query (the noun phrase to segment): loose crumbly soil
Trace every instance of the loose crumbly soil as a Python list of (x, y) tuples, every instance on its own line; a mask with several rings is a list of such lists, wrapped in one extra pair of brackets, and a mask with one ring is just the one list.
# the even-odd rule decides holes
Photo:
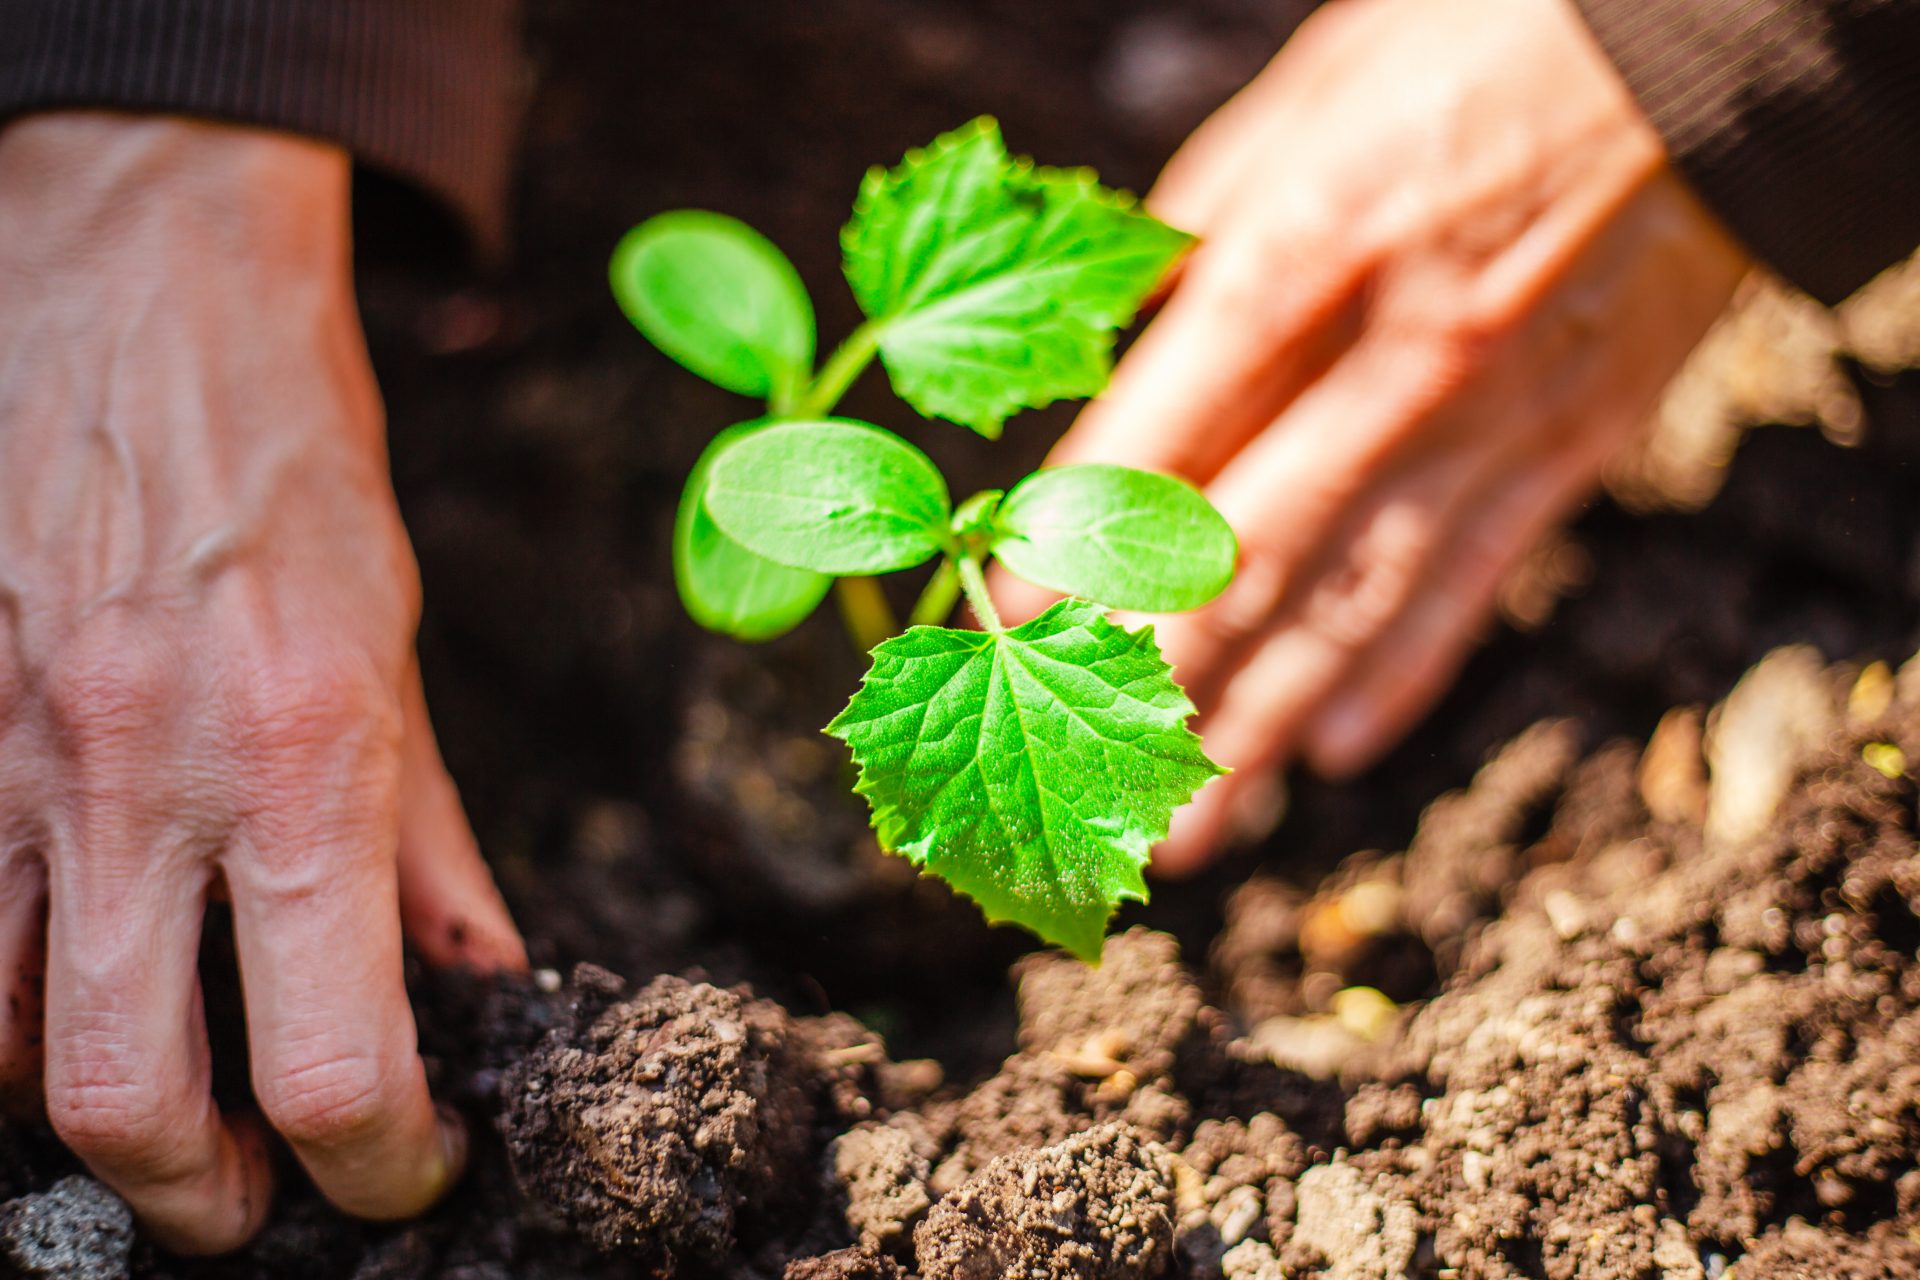
[[(1845, 1280), (1920, 1276), (1920, 827), (1908, 761), (1920, 762), (1920, 679), (1865, 664), (1912, 653), (1920, 620), (1920, 385), (1840, 367), (1864, 413), (1844, 451), (1804, 428), (1754, 432), (1704, 513), (1640, 518), (1598, 505), (1508, 604), (1531, 634), (1503, 631), (1409, 744), (1354, 785), (1297, 784), (1277, 832), (1125, 917), (1098, 970), (1042, 953), (874, 849), (823, 724), (857, 677), (829, 617), (754, 651), (701, 637), (677, 613), (664, 550), (680, 479), (711, 431), (744, 411), (649, 353), (602, 295), (604, 255), (625, 226), (660, 208), (700, 204), (745, 216), (794, 252), (831, 336), (852, 324), (833, 239), (861, 170), (983, 110), (1000, 115), (1015, 146), (1141, 188), (1191, 124), (1263, 61), (1304, 6), (1231, 0), (829, 0), (800, 7), (728, 0), (687, 7), (542, 0), (533, 16), (530, 121), (516, 263), (481, 288), (370, 263), (362, 292), (392, 417), (396, 480), (429, 586), (421, 653), (445, 752), (542, 970), (504, 983), (416, 971), (415, 1003), (434, 1090), (474, 1126), (473, 1167), (447, 1203), (414, 1224), (356, 1225), (324, 1206), (289, 1164), (270, 1226), (234, 1258), (181, 1261), (128, 1234), (123, 1208), (34, 1126), (0, 1129), (0, 1274), (247, 1280), (579, 1280), (650, 1275), (775, 1280), (1292, 1280)], [(1069, 411), (1024, 419), (997, 448), (911, 419), (870, 379), (848, 410), (908, 427), (965, 489), (1004, 482), (1040, 456)], [(208, 948), (216, 1038), (239, 1039), (220, 999), (223, 958)], [(1577, 588), (1549, 618), (1542, 586)]]

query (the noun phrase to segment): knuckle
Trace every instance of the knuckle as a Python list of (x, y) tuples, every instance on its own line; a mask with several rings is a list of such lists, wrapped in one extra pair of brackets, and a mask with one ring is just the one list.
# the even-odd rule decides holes
[(394, 1072), (374, 1056), (348, 1053), (322, 1053), (297, 1057), (278, 1066), (256, 1084), (256, 1094), (264, 1112), (277, 1131), (289, 1141), (300, 1145), (331, 1146), (349, 1142), (380, 1129), (392, 1112)]
[(91, 1066), (71, 1066), (50, 1071), (46, 1086), (47, 1120), (65, 1144), (91, 1159), (159, 1181), (190, 1173), (193, 1148), (191, 1128), (184, 1122), (186, 1109), (154, 1082), (157, 1075), (121, 1060), (118, 1064), (104, 1061)]
[(1208, 607), (1192, 615), (1191, 620), (1212, 642), (1230, 645), (1257, 631), (1270, 621), (1284, 594), (1289, 566), (1286, 558), (1262, 544), (1243, 544), (1235, 577), (1224, 592)]
[(251, 662), (243, 667), (227, 701), (230, 717), (228, 750), (236, 766), (239, 823), (250, 835), (242, 842), (251, 852), (241, 873), (250, 890), (285, 902), (339, 892), (342, 873), (375, 867), (390, 855), (391, 829), (398, 813), (402, 717), (397, 691), (384, 681), (372, 662), (325, 654)]
[(1269, 350), (1294, 338), (1307, 318), (1335, 311), (1350, 295), (1363, 269), (1354, 262), (1324, 255), (1325, 246), (1341, 241), (1318, 234), (1319, 211), (1294, 208), (1287, 234), (1278, 234), (1264, 221), (1228, 234), (1195, 262), (1195, 283), (1211, 313), (1226, 320), (1249, 339), (1254, 350)]
[(1232, 252), (1222, 252), (1207, 262), (1211, 268), (1204, 277), (1209, 307), (1220, 315), (1228, 317), (1263, 334), (1278, 327), (1279, 297), (1274, 285), (1276, 277), (1273, 256), (1259, 241), (1254, 241)]
[(1308, 620), (1313, 630), (1345, 649), (1358, 649), (1381, 632), (1394, 614), (1393, 601), (1397, 595), (1378, 574), (1360, 574), (1340, 577), (1316, 590), (1309, 603)]
[(180, 660), (159, 644), (124, 633), (112, 636), (88, 634), (65, 646), (46, 673), (45, 700), (51, 717), (76, 750), (83, 753), (112, 745), (157, 723), (171, 704), (183, 680)]
[(348, 655), (276, 656), (244, 665), (235, 698), (237, 728), (244, 754), (259, 759), (300, 761), (389, 747), (398, 752), (401, 713), (396, 694), (369, 663)]
[(1414, 530), (1383, 531), (1377, 536), (1362, 538), (1345, 564), (1321, 578), (1310, 595), (1307, 608), (1308, 621), (1314, 629), (1343, 647), (1356, 648), (1378, 636), (1397, 616), (1415, 588), (1425, 561), (1430, 539)]
[(1478, 304), (1465, 307), (1462, 313), (1452, 318), (1441, 364), (1453, 384), (1462, 384), (1498, 361), (1505, 347), (1509, 345), (1516, 326), (1516, 320), (1510, 308)]

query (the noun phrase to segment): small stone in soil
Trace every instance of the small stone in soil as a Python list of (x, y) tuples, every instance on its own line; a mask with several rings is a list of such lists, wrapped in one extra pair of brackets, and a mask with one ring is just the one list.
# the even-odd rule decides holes
[(829, 1153), (834, 1179), (845, 1195), (845, 1221), (866, 1245), (886, 1248), (904, 1237), (933, 1203), (927, 1186), (931, 1171), (927, 1158), (917, 1150), (914, 1135), (900, 1125), (867, 1124), (851, 1130), (834, 1141)]
[(1412, 1264), (1417, 1244), (1415, 1205), (1404, 1198), (1386, 1194), (1361, 1172), (1340, 1160), (1308, 1170), (1298, 1181), (1297, 1223), (1293, 1239), (1298, 1245), (1321, 1256), (1328, 1265), (1328, 1280), (1393, 1280), (1406, 1274)]
[(124, 1280), (129, 1274), (128, 1261), (133, 1241), (133, 1219), (129, 1207), (102, 1184), (83, 1176), (65, 1178), (50, 1188), (0, 1205), (0, 1257), (9, 1265), (4, 1273), (37, 1280), (42, 1277), (64, 1280)]

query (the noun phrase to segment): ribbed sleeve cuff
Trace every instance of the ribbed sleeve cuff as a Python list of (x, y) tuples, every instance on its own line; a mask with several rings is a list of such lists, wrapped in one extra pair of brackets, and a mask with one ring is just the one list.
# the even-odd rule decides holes
[(45, 109), (91, 107), (184, 114), (292, 131), (342, 144), (371, 170), (414, 184), (450, 208), (470, 234), (477, 257), (492, 258), (503, 244), (505, 195), (517, 114), (517, 33), (513, 0), (0, 0), (0, 118)]
[(1920, 0), (1578, 0), (1591, 28), (1664, 138), (1679, 170), (1749, 249), (1783, 275), (1825, 303), (1834, 304), (1920, 243)]

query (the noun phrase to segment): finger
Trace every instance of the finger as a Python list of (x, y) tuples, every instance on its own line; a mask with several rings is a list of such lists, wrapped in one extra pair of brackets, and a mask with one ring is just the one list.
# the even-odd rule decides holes
[(45, 954), (46, 872), (37, 855), (22, 852), (13, 856), (0, 871), (0, 983), (4, 984), (6, 999), (0, 1006), (0, 1110), (18, 1114), (37, 1110), (42, 1063)]
[(1288, 757), (1302, 722), (1352, 661), (1352, 652), (1333, 636), (1306, 626), (1283, 623), (1216, 693), (1213, 712), (1199, 725), (1208, 756), (1233, 772), (1208, 784), (1176, 817), (1168, 838), (1154, 852), (1153, 865), (1162, 875), (1186, 875), (1209, 863), (1218, 851), (1259, 819), (1259, 804)]
[(211, 1064), (197, 974), (197, 956), (206, 882), (205, 868), (159, 844), (160, 824), (138, 825), (123, 820), (119, 803), (90, 805), (74, 828), (75, 849), (53, 863), (49, 887), (45, 1086), (48, 1117), (60, 1136), (100, 1179), (126, 1199), (149, 1234), (177, 1253), (223, 1252), (239, 1246), (257, 1230), (269, 1206), (271, 1174), (264, 1150), (223, 1122), (211, 1096)]
[[(1098, 461), (1173, 473), (1204, 485), (1351, 341), (1358, 324), (1359, 281), (1329, 284), (1316, 299), (1301, 275), (1289, 281), (1287, 263), (1257, 264), (1248, 239), (1204, 246), (1195, 256), (1177, 293), (1121, 364), (1109, 389), (1085, 410), (1048, 459), (1049, 466)], [(1059, 596), (997, 569), (989, 584), (1003, 617), (1016, 623), (1037, 615)]]
[(1256, 78), (1215, 111), (1177, 150), (1146, 197), (1146, 204), (1155, 216), (1173, 226), (1204, 237), (1210, 233), (1238, 189), (1248, 181), (1261, 150), (1277, 127), (1271, 120), (1272, 85), (1263, 78)]
[(403, 979), (396, 868), (401, 721), (399, 705), (383, 708), (373, 693), (329, 686), (285, 699), (285, 710), (264, 714), (250, 787), (258, 802), (225, 859), (247, 1012), (255, 1095), (269, 1123), (285, 1137), (321, 1192), (346, 1212), (378, 1220), (413, 1216), (434, 1202), (457, 1175), (464, 1151), (463, 1131), (438, 1115), (428, 1092)]
[[(1495, 438), (1450, 445), (1440, 437), (1395, 453), (1352, 440), (1328, 441), (1312, 418), (1300, 417), (1251, 448), (1209, 493), (1241, 538), (1237, 575), (1220, 596), (1202, 610), (1167, 620), (1160, 630), (1163, 650), (1204, 713), (1225, 700), (1219, 689), (1246, 655), (1284, 625), (1316, 627), (1349, 652), (1374, 635), (1411, 595), (1448, 528), (1457, 523), (1517, 446)], [(1360, 405), (1343, 412), (1349, 397), (1337, 386), (1311, 408), (1332, 408), (1360, 433), (1378, 418), (1392, 418), (1393, 406)]]
[(1050, 457), (1050, 464), (1102, 461), (1176, 473), (1202, 485), (1346, 348), (1357, 331), (1364, 279), (1348, 253), (1321, 252), (1326, 245), (1304, 227), (1287, 236), (1262, 228), (1227, 229), (1195, 251), (1177, 291), (1119, 366), (1108, 389), (1085, 409)]
[[(1183, 874), (1204, 865), (1226, 842), (1263, 831), (1277, 816), (1281, 795), (1277, 776), (1309, 720), (1374, 642), (1409, 605), (1456, 526), (1470, 519), (1481, 495), (1499, 474), (1501, 454), (1488, 448), (1429, 458), (1409, 474), (1386, 477), (1325, 535), (1325, 551), (1302, 573), (1275, 613), (1262, 621), (1235, 620), (1230, 629), (1257, 636), (1252, 651), (1216, 672), (1204, 672), (1190, 687), (1203, 714), (1199, 726), (1210, 757), (1235, 772), (1211, 784), (1177, 817), (1175, 827), (1154, 857), (1162, 874)], [(1173, 628), (1185, 618), (1167, 621), (1177, 671), (1194, 672), (1193, 643)], [(1226, 638), (1228, 632), (1196, 633), (1208, 641)]]
[(1319, 21), (1298, 29), (1268, 66), (1208, 117), (1171, 158), (1146, 200), (1156, 216), (1186, 230), (1206, 235), (1235, 203), (1248, 179), (1273, 171), (1283, 146), (1301, 129), (1290, 112), (1289, 102), (1322, 100), (1344, 78), (1347, 62), (1335, 52), (1341, 43), (1352, 44), (1353, 39)]
[(401, 781), (398, 881), (401, 921), (406, 934), (430, 964), (460, 966), (483, 972), (524, 970), (527, 960), (524, 945), (478, 848), (455, 785), (440, 758), (417, 665), (407, 680)]
[(1408, 732), (1444, 690), (1482, 638), (1502, 582), (1532, 546), (1598, 485), (1600, 462), (1596, 455), (1571, 453), (1532, 465), (1501, 488), (1478, 518), (1462, 529), (1440, 561), (1440, 570), (1387, 635), (1370, 652), (1339, 695), (1318, 712), (1302, 743), (1314, 770), (1332, 778), (1348, 777), (1368, 766)]
[(1385, 335), (1359, 344), (1226, 466), (1206, 493), (1240, 538), (1235, 577), (1220, 596), (1203, 609), (1168, 619), (1160, 631), (1162, 649), (1205, 708), (1206, 690), (1225, 676), (1242, 650), (1269, 631), (1286, 598), (1312, 583), (1321, 557), (1354, 558), (1343, 548), (1370, 517), (1366, 508), (1409, 478), (1454, 476), (1456, 490), (1491, 472), (1499, 458), (1525, 443), (1463, 429), (1441, 416), (1467, 372), (1461, 364)]

